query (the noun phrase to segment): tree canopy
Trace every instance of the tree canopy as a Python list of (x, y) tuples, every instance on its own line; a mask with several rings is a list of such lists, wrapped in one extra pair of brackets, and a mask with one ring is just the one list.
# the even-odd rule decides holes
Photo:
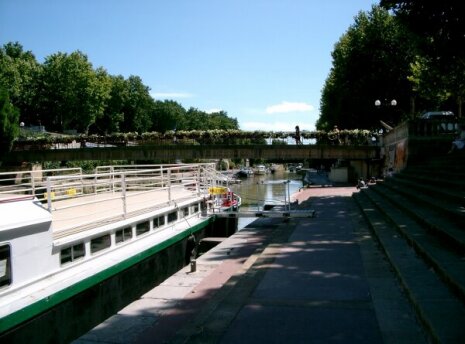
[[(393, 125), (427, 110), (450, 110), (461, 116), (465, 94), (465, 3), (455, 0), (444, 0), (440, 2), (425, 2), (413, 0), (381, 0), (379, 5), (373, 5), (370, 11), (360, 13), (354, 18), (354, 22), (336, 43), (332, 52), (332, 67), (323, 86), (320, 102), (320, 116), (316, 124), (318, 130), (330, 130), (336, 124), (341, 129), (375, 129), (380, 127), (380, 121)], [(25, 50), (18, 42), (10, 42), (0, 48), (0, 86), (2, 90), (3, 111), (0, 124), (4, 130), (12, 130), (13, 137), (19, 121), (32, 125), (45, 125), (48, 130), (107, 135), (120, 132), (168, 132), (211, 129), (232, 130), (239, 128), (238, 122), (224, 111), (209, 113), (193, 107), (186, 109), (176, 101), (152, 99), (150, 89), (139, 76), (132, 75), (128, 77), (110, 75), (103, 67), (95, 68), (84, 53), (79, 51), (68, 53), (57, 52), (45, 58), (44, 64), (38, 63), (33, 53)], [(389, 106), (394, 98), (397, 102), (395, 107)], [(379, 100), (382, 106), (375, 107), (375, 100)]]
[(465, 94), (465, 2), (455, 0), (445, 0), (438, 2), (427, 2), (410, 0), (406, 1), (390, 0), (381, 0), (380, 4), (385, 8), (393, 11), (400, 24), (407, 28), (413, 37), (418, 56), (413, 62), (412, 79), (414, 86), (421, 96), (434, 102), (437, 106), (445, 104), (451, 107), (457, 106), (457, 115), (462, 116), (462, 104)]
[(94, 124), (98, 117), (102, 117), (110, 92), (110, 81), (103, 70), (94, 70), (86, 55), (77, 51), (70, 54), (57, 53), (47, 57), (43, 65), (39, 83), (40, 87), (40, 108), (47, 110), (40, 117), (43, 125), (45, 125), (51, 130), (62, 132), (66, 130), (75, 130), (79, 132), (87, 133), (90, 125)]
[(10, 101), (7, 91), (0, 86), (0, 154), (9, 151), (12, 145), (14, 138), (18, 136), (19, 130), (19, 113), (17, 109), (13, 107)]
[[(412, 53), (408, 42), (405, 38), (405, 33), (388, 12), (375, 5), (370, 13), (360, 12), (356, 18), (354, 23), (336, 44), (332, 54), (333, 66), (323, 88), (321, 102), (321, 114), (316, 127), (322, 129), (328, 129), (335, 125), (346, 129), (361, 128), (371, 128), (379, 126), (379, 119), (393, 124), (399, 121), (403, 113), (409, 113), (410, 84), (407, 79)], [(393, 98), (398, 102), (395, 109), (388, 106)], [(375, 100), (380, 100), (383, 106), (378, 109), (374, 106)]]
[(27, 51), (17, 42), (5, 44), (0, 50), (0, 84), (10, 102), (19, 112), (19, 120), (30, 126), (43, 125), (49, 131), (86, 133), (103, 135), (120, 132), (142, 132), (153, 131), (162, 132), (174, 130), (213, 129), (239, 129), (237, 120), (228, 116), (223, 110), (212, 115), (192, 107), (187, 111), (177, 102), (170, 100), (160, 101), (152, 98), (149, 87), (145, 85), (139, 76), (132, 75), (127, 78), (111, 75), (102, 67), (95, 68), (83, 52), (76, 51), (69, 54), (60, 52), (48, 56), (42, 64), (37, 62), (32, 52)]
[[(370, 12), (360, 12), (355, 18), (355, 22), (340, 39), (332, 52), (333, 64), (322, 91), (320, 106), (321, 113), (317, 123), (317, 129), (327, 129), (335, 125), (345, 128), (372, 128), (380, 127), (379, 120), (395, 125), (404, 119), (414, 117), (420, 113), (429, 110), (450, 110), (461, 116), (461, 107), (465, 92), (465, 52), (463, 48), (465, 41), (465, 4), (455, 0), (447, 0), (440, 3), (433, 2), (382, 0), (379, 6), (374, 5)], [(393, 98), (398, 102), (396, 107), (388, 106)], [(377, 108), (374, 105), (375, 100), (380, 100), (381, 106)]]

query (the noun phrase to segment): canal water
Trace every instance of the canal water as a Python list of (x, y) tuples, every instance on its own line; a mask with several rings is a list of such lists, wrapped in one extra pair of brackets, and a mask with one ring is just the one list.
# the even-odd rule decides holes
[[(241, 178), (241, 183), (229, 185), (230, 189), (240, 196), (242, 200), (241, 210), (262, 210), (265, 202), (269, 203), (286, 204), (289, 200), (290, 196), (298, 191), (302, 186), (302, 175), (292, 172), (279, 169), (274, 173), (269, 173), (265, 175), (252, 175), (246, 178)], [(238, 230), (243, 228), (256, 219), (257, 218), (239, 218)]]

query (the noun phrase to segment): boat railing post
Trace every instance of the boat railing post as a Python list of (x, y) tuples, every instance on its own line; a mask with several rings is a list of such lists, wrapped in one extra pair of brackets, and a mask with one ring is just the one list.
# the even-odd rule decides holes
[(161, 185), (161, 188), (165, 187), (164, 186), (164, 172), (163, 165), (161, 165), (160, 168)]
[(46, 185), (47, 189), (47, 207), (49, 212), (53, 211), (52, 210), (51, 197), (51, 182), (50, 177), (47, 177), (47, 181)]
[(290, 212), (291, 208), (291, 204), (290, 191), (290, 180), (288, 180), (287, 185), (288, 193), (287, 191), (288, 197), (288, 209)]
[(170, 167), (167, 171), (167, 175), (168, 179), (167, 183), (168, 191), (168, 201), (171, 205), (171, 169)]
[(200, 196), (200, 187), (201, 171), (201, 167), (199, 164), (197, 170), (197, 174), (196, 187), (197, 195)]
[(125, 218), (127, 213), (127, 208), (126, 191), (126, 185), (125, 174), (123, 171), (121, 174), (121, 184), (122, 192), (123, 210), (123, 214)]
[(35, 196), (35, 180), (33, 172), (31, 170), (30, 174), (31, 182), (32, 195)]
[(256, 185), (257, 185), (256, 191), (257, 199), (256, 198), (257, 202), (257, 211), (260, 211), (259, 193), (259, 183), (258, 181)]
[(111, 182), (112, 193), (116, 192), (115, 191), (115, 185), (114, 170), (114, 166), (110, 166)]
[(287, 209), (287, 196), (286, 185), (288, 182), (289, 181), (284, 181), (284, 209)]

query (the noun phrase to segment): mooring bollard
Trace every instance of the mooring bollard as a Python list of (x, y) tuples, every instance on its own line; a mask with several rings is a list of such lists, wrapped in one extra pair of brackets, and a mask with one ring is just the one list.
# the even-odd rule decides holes
[(195, 259), (191, 259), (190, 263), (191, 271), (192, 272), (196, 272), (196, 261)]

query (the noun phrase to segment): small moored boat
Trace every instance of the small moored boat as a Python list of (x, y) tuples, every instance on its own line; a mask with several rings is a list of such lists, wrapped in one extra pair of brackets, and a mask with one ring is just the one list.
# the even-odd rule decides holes
[(255, 174), (260, 175), (265, 175), (267, 173), (267, 169), (265, 165), (257, 165), (255, 170)]

